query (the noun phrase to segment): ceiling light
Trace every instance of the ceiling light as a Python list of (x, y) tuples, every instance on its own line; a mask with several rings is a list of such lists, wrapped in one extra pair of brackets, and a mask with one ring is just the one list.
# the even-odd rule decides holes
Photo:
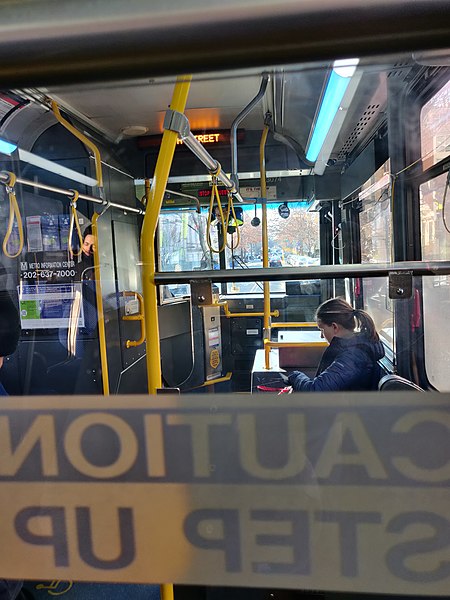
[(133, 126), (129, 126), (122, 129), (122, 134), (130, 137), (134, 137), (143, 135), (147, 133), (149, 129), (145, 126), (135, 125)]
[(10, 155), (17, 149), (17, 145), (5, 140), (0, 139), (0, 153)]
[(61, 165), (58, 163), (51, 161), (33, 153), (18, 148), (18, 152), (20, 160), (28, 163), (47, 171), (54, 173), (63, 177), (91, 187), (94, 187), (98, 185), (97, 180)]
[[(324, 144), (325, 140), (342, 103), (351, 80), (355, 74), (359, 59), (348, 59), (335, 61), (326, 86), (318, 113), (313, 128), (306, 151), (306, 159), (312, 163), (316, 162)], [(352, 95), (356, 89), (355, 85)], [(340, 124), (342, 124), (343, 119), (342, 117)]]

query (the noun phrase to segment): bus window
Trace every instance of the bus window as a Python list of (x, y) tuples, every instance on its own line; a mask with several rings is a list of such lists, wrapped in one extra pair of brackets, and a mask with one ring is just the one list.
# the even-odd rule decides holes
[[(391, 261), (391, 212), (390, 203), (391, 193), (389, 160), (362, 186), (359, 196), (363, 209), (360, 214), (361, 238), (361, 263), (387, 263)], [(393, 350), (393, 309), (392, 302), (388, 296), (388, 283), (387, 278), (363, 278), (364, 307), (371, 315), (383, 341)]]
[[(450, 391), (447, 373), (450, 368), (450, 351), (448, 344), (449, 331), (446, 324), (450, 322), (450, 304), (449, 300), (450, 276), (438, 275), (423, 278), (423, 305), (425, 356), (425, 363), (428, 380), (440, 391)], [(421, 242), (423, 260), (449, 260), (450, 254), (450, 235), (445, 226), (444, 219), (443, 202), (448, 184), (448, 174), (446, 173), (426, 182), (420, 186)]]
[(424, 105), (421, 111), (420, 123), (421, 135), (421, 154), (423, 158), (423, 166), (424, 170), (436, 164), (443, 159), (450, 156), (450, 81)]
[[(288, 218), (282, 218), (279, 210), (280, 202), (267, 205), (267, 211), (269, 246), (269, 267), (300, 266), (319, 265), (319, 214), (314, 212), (308, 212), (306, 203), (298, 202), (289, 202), (290, 212)], [(227, 249), (227, 268), (254, 268), (263, 266), (262, 245), (262, 210), (260, 205), (256, 207), (250, 206), (244, 206), (244, 222), (240, 230), (240, 244), (235, 250)], [(227, 283), (227, 294), (262, 294), (263, 288), (262, 283), (256, 282)], [(271, 282), (270, 289), (272, 293), (285, 293), (285, 282)], [(255, 216), (260, 223), (255, 225)], [(312, 282), (303, 282), (305, 285)]]
[[(449, 391), (450, 387), (446, 374), (450, 366), (450, 353), (447, 342), (449, 332), (445, 324), (449, 322), (450, 310), (447, 292), (450, 288), (450, 277), (445, 275), (423, 278), (423, 306), (425, 357), (425, 366), (429, 382), (440, 391)], [(445, 199), (448, 194), (448, 172), (428, 180), (419, 187), (422, 260), (450, 260), (450, 238), (447, 212), (445, 208)], [(421, 147), (424, 171), (450, 155), (450, 80), (423, 106), (420, 119), (421, 135)], [(435, 318), (439, 313), (440, 319)]]
[[(218, 255), (213, 253), (208, 246), (206, 240), (207, 214), (180, 210), (160, 214), (158, 229), (159, 257), (159, 268), (160, 272), (177, 271), (207, 270), (217, 268), (219, 264)], [(162, 297), (163, 300), (187, 296), (191, 293), (189, 284), (164, 286)], [(217, 247), (217, 229), (211, 226), (211, 234), (212, 248)]]

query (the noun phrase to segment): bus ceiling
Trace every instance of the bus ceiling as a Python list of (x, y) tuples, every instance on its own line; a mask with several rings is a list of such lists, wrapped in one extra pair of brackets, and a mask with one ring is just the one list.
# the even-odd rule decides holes
[(365, 2), (358, 0), (324, 0), (320, 2), (290, 0), (274, 3), (270, 0), (232, 0), (212, 4), (207, 0), (186, 0), (180, 9), (163, 0), (145, 3), (140, 0), (104, 0), (99, 2), (64, 0), (39, 0), (32, 2), (11, 2), (3, 13), (0, 28), (0, 80), (3, 87), (17, 87), (115, 79), (123, 77), (144, 77), (234, 68), (308, 61), (443, 48), (448, 45), (450, 26), (447, 0), (372, 0)]

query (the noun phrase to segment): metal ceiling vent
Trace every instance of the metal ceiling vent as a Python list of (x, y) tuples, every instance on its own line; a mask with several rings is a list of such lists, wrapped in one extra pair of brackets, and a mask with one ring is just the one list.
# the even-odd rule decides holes
[(398, 62), (393, 64), (393, 69), (388, 72), (387, 75), (388, 78), (394, 78), (392, 77), (400, 78), (404, 79), (409, 72), (411, 68), (411, 63), (405, 62)]
[(357, 143), (359, 139), (374, 116), (376, 116), (380, 107), (380, 104), (369, 104), (363, 113), (353, 129), (338, 155), (338, 160), (344, 160), (353, 149)]

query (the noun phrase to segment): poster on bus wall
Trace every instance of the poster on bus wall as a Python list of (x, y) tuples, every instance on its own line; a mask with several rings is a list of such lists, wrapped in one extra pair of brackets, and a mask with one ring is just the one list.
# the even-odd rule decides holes
[(18, 285), (19, 306), (22, 329), (44, 329), (57, 328), (84, 327), (84, 318), (81, 283), (67, 283), (63, 284)]

